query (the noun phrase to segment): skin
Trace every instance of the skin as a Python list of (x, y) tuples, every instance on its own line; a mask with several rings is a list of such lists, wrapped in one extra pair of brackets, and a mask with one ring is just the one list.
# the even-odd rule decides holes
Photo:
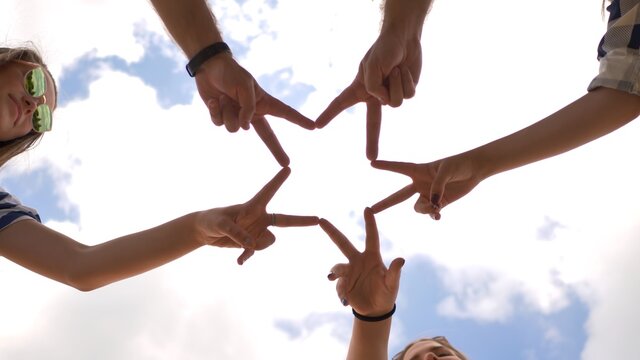
[(316, 128), (323, 128), (344, 110), (362, 101), (367, 105), (366, 125), (366, 155), (369, 160), (377, 159), (378, 153), (378, 143), (381, 126), (382, 104), (397, 107), (402, 104), (403, 100), (414, 96), (416, 87), (420, 77), (422, 62), (422, 54), (420, 41), (424, 22), (432, 1), (428, 0), (387, 0), (384, 5), (384, 15), (382, 28), (378, 38), (367, 52), (361, 61), (355, 78), (352, 83), (339, 94), (320, 115), (316, 120)]
[[(275, 243), (275, 236), (268, 230), (269, 226), (289, 227), (318, 225), (319, 217), (278, 214), (268, 214), (265, 208), (292, 171), (286, 166), (252, 198), (246, 203), (191, 213), (150, 229), (127, 235), (92, 246), (85, 245), (30, 218), (16, 221), (0, 230), (0, 255), (32, 271), (83, 291), (89, 291), (148, 271), (178, 258), (204, 245), (244, 249), (237, 261), (241, 265), (258, 250), (262, 250)], [(44, 97), (34, 98), (27, 94), (23, 84), (26, 73), (40, 65), (22, 61), (14, 61), (0, 67), (0, 140), (10, 140), (24, 135), (31, 131), (31, 115), (38, 104), (46, 103), (53, 111), (56, 105), (53, 80), (47, 72), (47, 88)]]
[(430, 340), (423, 340), (417, 342), (409, 348), (403, 356), (402, 360), (464, 360), (455, 355), (453, 351), (437, 342)]
[(640, 97), (622, 91), (601, 87), (590, 92), (551, 115), (517, 132), (463, 153), (428, 163), (419, 164), (403, 162), (381, 161), (373, 161), (372, 166), (378, 169), (396, 172), (410, 177), (413, 182), (372, 206), (373, 211), (377, 213), (402, 202), (417, 193), (421, 194), (414, 207), (416, 212), (429, 215), (436, 220), (440, 219), (440, 210), (466, 195), (482, 181), (489, 177), (509, 170), (564, 153), (610, 133), (629, 123), (640, 115)]
[[(320, 226), (327, 234), (349, 261), (348, 263), (335, 264), (327, 278), (332, 281), (337, 280), (336, 289), (339, 299), (344, 306), (350, 305), (354, 310), (360, 314), (373, 317), (388, 313), (394, 307), (399, 289), (401, 269), (405, 261), (401, 258), (397, 258), (392, 261), (388, 268), (384, 265), (380, 252), (380, 244), (378, 232), (373, 212), (368, 207), (364, 212), (364, 216), (366, 232), (365, 248), (363, 252), (358, 251), (346, 237), (326, 219), (320, 219)], [(367, 322), (354, 318), (351, 339), (347, 356), (347, 360), (386, 360), (388, 355), (388, 343), (392, 319), (391, 317), (382, 321), (374, 322)]]
[[(205, 61), (195, 77), (197, 89), (203, 101), (209, 110), (212, 122), (217, 126), (224, 126), (230, 132), (236, 132), (240, 129), (249, 130), (252, 126), (281, 166), (289, 166), (290, 160), (264, 116), (269, 115), (281, 118), (309, 130), (315, 129), (314, 122), (266, 92), (260, 87), (252, 75), (235, 61), (230, 53), (222, 53)], [(151, 0), (152, 4), (171, 36), (189, 59), (193, 58), (200, 50), (216, 42), (224, 41), (218, 28), (215, 17), (204, 0), (185, 0), (181, 1), (165, 0)]]
[(0, 141), (6, 141), (26, 135), (32, 130), (32, 125), (31, 121), (33, 113), (38, 105), (42, 104), (46, 104), (53, 110), (56, 106), (56, 97), (54, 84), (50, 75), (46, 70), (47, 84), (46, 91), (44, 97), (34, 98), (24, 89), (24, 78), (29, 71), (39, 67), (39, 64), (22, 61), (12, 61), (0, 67), (0, 105)]

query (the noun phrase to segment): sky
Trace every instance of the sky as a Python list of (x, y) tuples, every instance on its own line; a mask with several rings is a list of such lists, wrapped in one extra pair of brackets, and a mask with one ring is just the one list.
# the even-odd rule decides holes
[[(640, 264), (634, 255), (640, 252), (639, 172), (633, 170), (640, 124), (633, 122), (623, 128), (571, 152), (487, 179), (464, 198), (444, 209), (439, 222), (413, 211), (414, 198), (376, 215), (385, 261), (401, 256), (406, 259), (390, 343), (390, 355), (419, 337), (444, 335), (472, 359), (546, 360), (635, 358), (640, 314)], [(0, 42), (11, 46), (30, 41), (41, 51), (60, 87), (59, 106), (54, 115), (54, 128), (36, 148), (11, 162), (0, 171), (0, 185), (40, 213), (45, 224), (83, 243), (95, 244), (154, 226), (193, 211), (241, 203), (252, 197), (281, 168), (253, 131), (231, 134), (213, 125), (184, 67), (186, 59), (167, 34), (147, 1), (116, 0), (88, 1), (3, 0), (0, 4)], [(332, 265), (346, 260), (319, 228), (273, 228), (277, 242), (238, 267), (236, 249), (202, 248), (153, 271), (86, 293), (49, 280), (0, 257), (0, 359), (338, 359), (346, 356), (352, 321), (351, 309), (342, 307), (327, 274)], [(379, 159), (423, 163), (462, 152), (532, 124), (583, 95), (598, 70), (596, 47), (606, 27), (598, 0), (486, 2), (436, 0), (422, 33), (423, 68), (416, 96), (397, 108), (384, 108)], [(353, 80), (360, 60), (378, 35), (380, 19), (379, 1), (211, 1), (224, 35), (239, 63), (251, 72), (265, 90), (313, 119)], [(292, 173), (267, 207), (269, 212), (326, 217), (362, 249), (364, 233), (362, 210), (408, 183), (407, 177), (371, 168), (365, 156), (365, 107), (361, 104), (348, 109), (322, 130), (307, 131), (275, 117), (268, 120), (291, 159)]]

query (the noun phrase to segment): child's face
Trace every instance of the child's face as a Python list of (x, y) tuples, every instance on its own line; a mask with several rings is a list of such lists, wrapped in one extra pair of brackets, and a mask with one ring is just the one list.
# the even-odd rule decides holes
[(0, 141), (5, 141), (14, 139), (25, 135), (32, 131), (32, 121), (33, 113), (38, 105), (47, 104), (52, 111), (55, 107), (56, 103), (56, 95), (53, 80), (47, 70), (43, 72), (46, 74), (46, 90), (44, 96), (40, 97), (32, 97), (25, 88), (25, 76), (31, 70), (39, 67), (38, 64), (22, 61), (10, 61), (0, 67)]

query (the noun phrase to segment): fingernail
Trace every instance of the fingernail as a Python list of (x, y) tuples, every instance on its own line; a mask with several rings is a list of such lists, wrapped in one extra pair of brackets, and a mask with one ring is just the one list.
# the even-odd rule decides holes
[(405, 259), (402, 259), (401, 262), (401, 266), (404, 266), (405, 262), (406, 262)]
[(332, 280), (332, 276), (335, 274), (331, 272), (331, 273), (328, 274), (327, 277), (329, 280)]
[(436, 206), (439, 206), (440, 196), (439, 194), (433, 194), (431, 198), (431, 203)]

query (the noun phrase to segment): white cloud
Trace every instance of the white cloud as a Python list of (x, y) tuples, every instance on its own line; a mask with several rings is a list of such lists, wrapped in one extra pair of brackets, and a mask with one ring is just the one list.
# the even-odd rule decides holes
[[(640, 289), (634, 282), (638, 205), (638, 175), (631, 169), (640, 129), (634, 122), (624, 129), (568, 154), (487, 180), (465, 198), (446, 209), (438, 223), (413, 212), (411, 200), (377, 216), (380, 233), (394, 244), (385, 257), (426, 254), (437, 264), (450, 294), (438, 307), (442, 314), (482, 321), (508, 321), (523, 300), (528, 309), (547, 315), (566, 306), (574, 291), (591, 306), (584, 359), (611, 357), (612, 348), (621, 357), (633, 356), (637, 328), (632, 321)], [(342, 310), (325, 275), (333, 263), (345, 260), (319, 229), (274, 229), (279, 241), (241, 267), (235, 265), (236, 250), (202, 249), (151, 273), (85, 295), (36, 276), (11, 263), (1, 262), (3, 296), (0, 300), (0, 354), (53, 353), (61, 347), (77, 354), (105, 350), (105, 358), (193, 358), (241, 356), (245, 358), (327, 358), (344, 356), (346, 347), (329, 323), (314, 327), (306, 323), (310, 313), (330, 314)], [(48, 224), (90, 245), (163, 222), (186, 212), (245, 201), (278, 171), (278, 166), (253, 132), (232, 134), (212, 126), (196, 93), (192, 104), (161, 110), (152, 89), (122, 73), (101, 69), (102, 77), (90, 86), (91, 98), (57, 109), (55, 129), (35, 151), (4, 171), (20, 172), (46, 164), (72, 176), (56, 185), (80, 211), (80, 224)], [(516, 5), (506, 17), (503, 3), (436, 1), (423, 35), (424, 67), (417, 96), (396, 109), (385, 109), (380, 149), (382, 159), (424, 162), (463, 151), (536, 121), (583, 94), (597, 68), (595, 49), (605, 25), (599, 17), (599, 1), (544, 2)], [(318, 89), (299, 110), (313, 119), (355, 75), (358, 62), (377, 34), (379, 12), (376, 2), (316, 2), (280, 1), (274, 10), (261, 1), (219, 2), (215, 5), (226, 36), (248, 44), (249, 51), (241, 62), (257, 76), (292, 66), (294, 82), (308, 83)], [(405, 177), (371, 169), (364, 156), (364, 106), (357, 106), (320, 131), (308, 132), (276, 119), (269, 120), (292, 159), (292, 174), (268, 208), (276, 212), (320, 215), (328, 218), (352, 239), (360, 238), (361, 209), (408, 183)], [(165, 33), (147, 2), (29, 1), (3, 2), (0, 8), (0, 33), (9, 43), (32, 38), (42, 49), (56, 76), (62, 67), (95, 47), (99, 56), (114, 54), (133, 62), (144, 51), (132, 33), (141, 22), (161, 35)], [(308, 327), (304, 337), (292, 340), (274, 325), (277, 318)], [(539, 240), (539, 229), (552, 222), (560, 223), (549, 240)], [(35, 337), (46, 340), (35, 348), (24, 345)]]

